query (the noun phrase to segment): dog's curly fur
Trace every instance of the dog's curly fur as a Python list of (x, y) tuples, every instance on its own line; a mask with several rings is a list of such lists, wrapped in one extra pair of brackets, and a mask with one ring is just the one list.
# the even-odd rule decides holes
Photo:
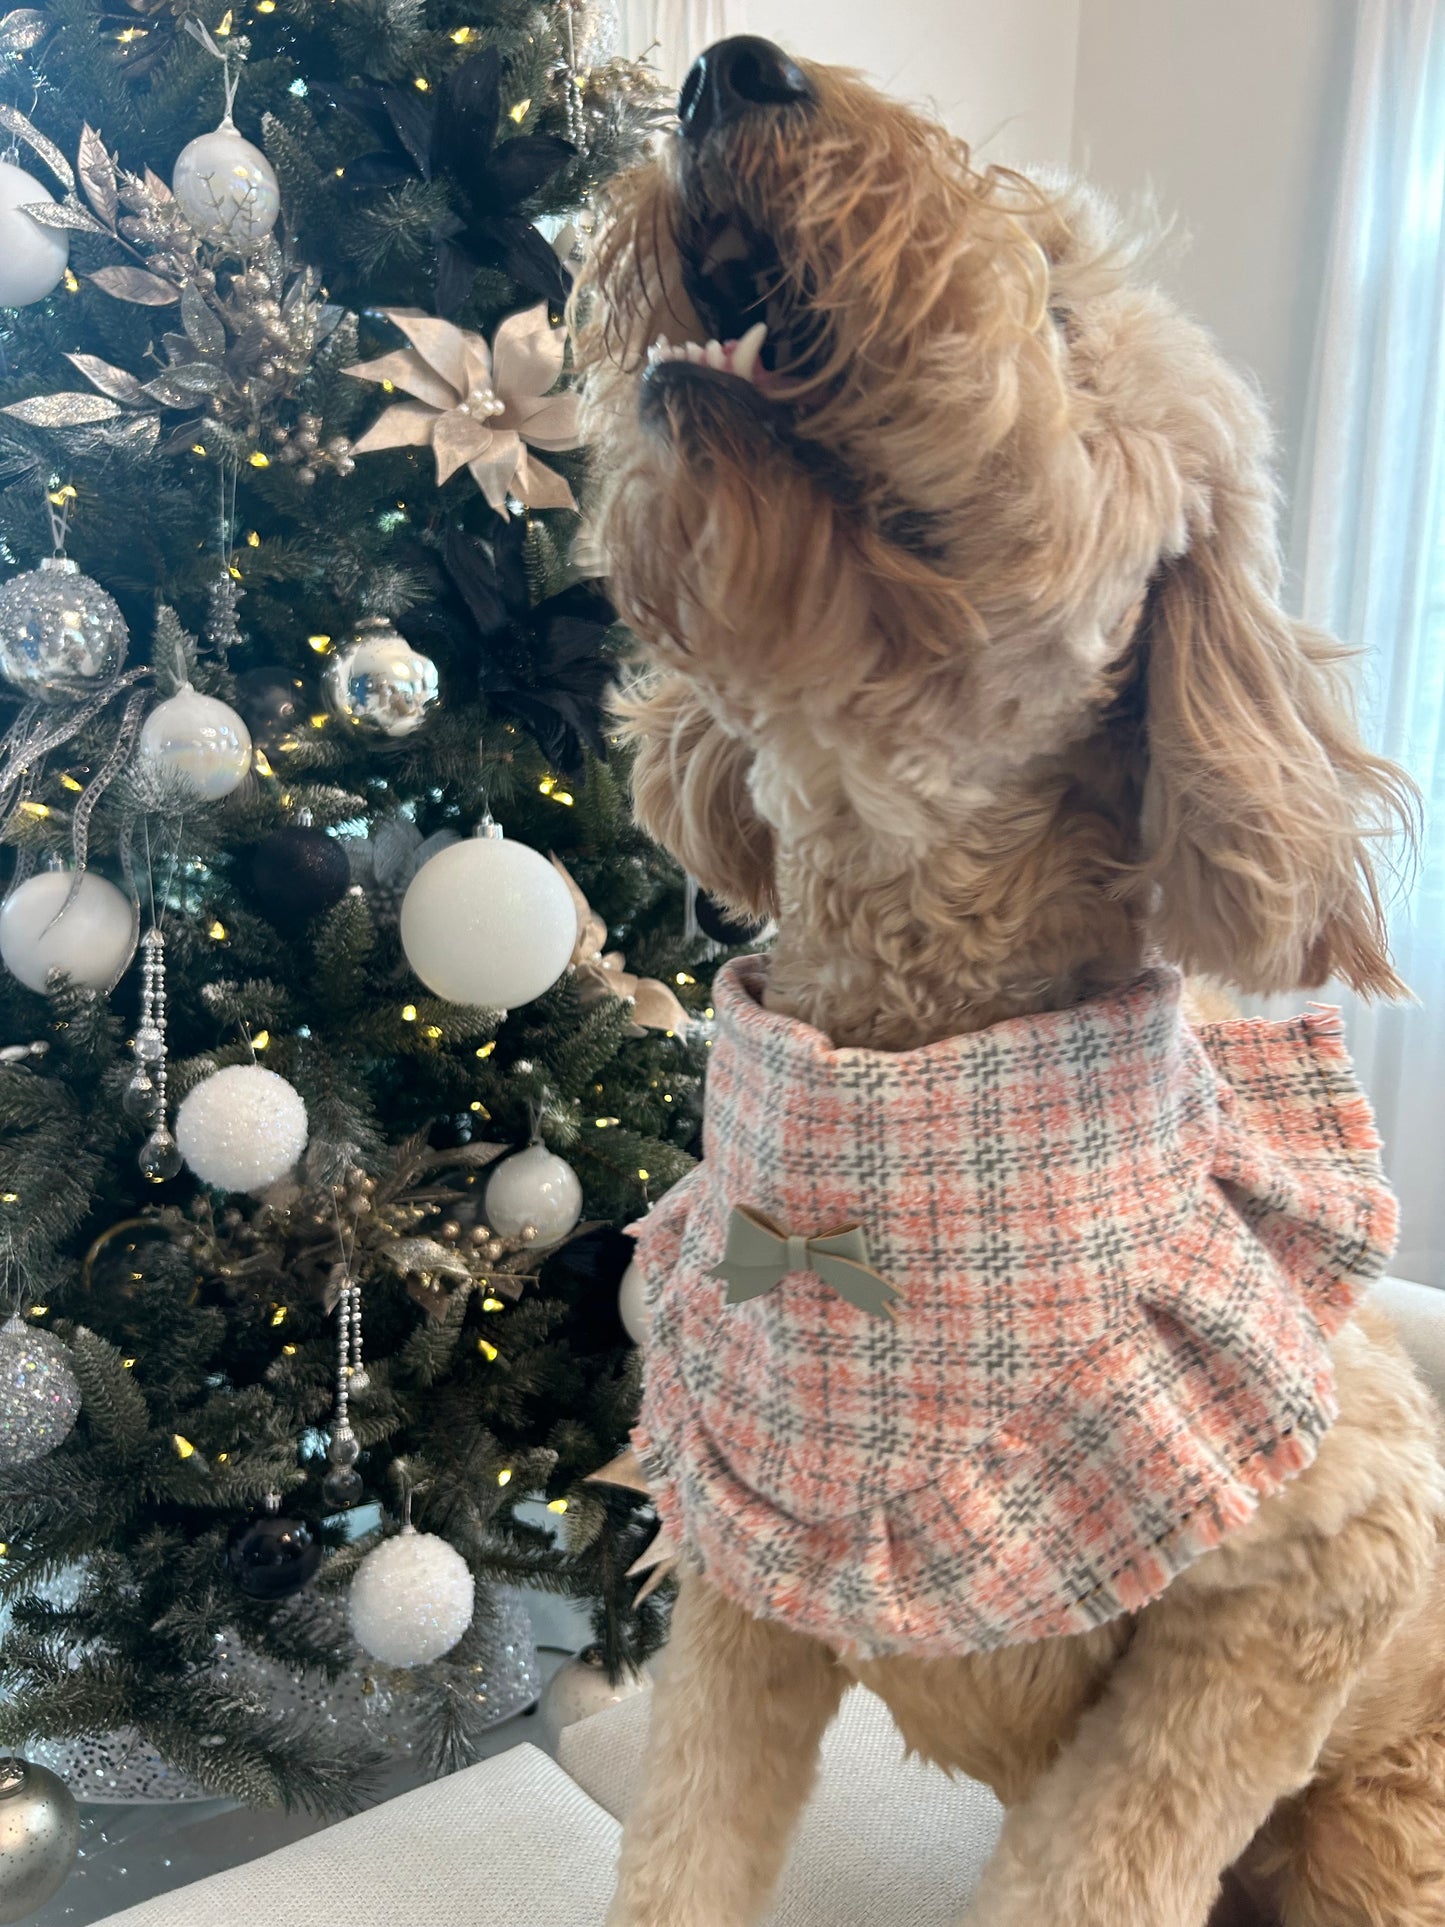
[[(1406, 779), (1363, 747), (1350, 720), (1340, 647), (1281, 613), (1268, 430), (1254, 393), (1143, 276), (1109, 211), (1080, 188), (979, 166), (948, 133), (844, 73), (808, 65), (811, 102), (756, 110), (622, 178), (578, 300), (579, 349), (604, 485), (601, 533), (620, 602), (652, 664), (627, 704), (639, 817), (720, 898), (780, 920), (768, 1002), (846, 1044), (903, 1049), (1126, 982), (1155, 954), (1258, 992), (1343, 980), (1366, 994), (1394, 995), (1372, 852), (1412, 811)], [(651, 1785), (627, 1832), (613, 1927), (743, 1927), (761, 1914), (813, 1775), (819, 1739), (851, 1676), (887, 1699), (910, 1748), (992, 1783), (1010, 1811), (969, 1918), (976, 1927), (1204, 1927), (1213, 1907), (1263, 1906), (1288, 1927), (1436, 1927), (1445, 1920), (1445, 1491), (1436, 1413), (1383, 1322), (1366, 1312), (1335, 1344), (1342, 1413), (1313, 1466), (1140, 1615), (1085, 1636), (948, 1662), (900, 1658), (857, 1666), (686, 1579), (655, 1711)], [(778, 364), (766, 388), (676, 365), (644, 376), (647, 343), (713, 333), (702, 252), (728, 220), (767, 242), (766, 299)]]

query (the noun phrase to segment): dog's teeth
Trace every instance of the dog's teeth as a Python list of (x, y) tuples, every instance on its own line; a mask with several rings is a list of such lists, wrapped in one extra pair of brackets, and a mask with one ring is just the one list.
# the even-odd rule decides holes
[(767, 333), (766, 322), (759, 321), (749, 328), (737, 343), (732, 354), (731, 366), (734, 373), (750, 381), (754, 379), (760, 350)]
[(706, 359), (707, 365), (716, 370), (724, 370), (727, 365), (727, 358), (721, 344), (716, 338), (712, 338), (706, 343), (703, 351)]

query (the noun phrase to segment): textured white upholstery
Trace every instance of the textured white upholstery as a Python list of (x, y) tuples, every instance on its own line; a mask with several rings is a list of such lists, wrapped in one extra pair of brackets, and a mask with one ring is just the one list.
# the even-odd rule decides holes
[(532, 1746), (522, 1746), (263, 1857), (111, 1916), (105, 1927), (600, 1927), (612, 1893), (619, 1827), (552, 1762)]
[(1445, 1407), (1445, 1292), (1436, 1287), (1392, 1278), (1380, 1280), (1372, 1295), (1374, 1302), (1387, 1313), (1439, 1402)]
[[(968, 1780), (951, 1781), (936, 1769), (903, 1758), (902, 1743), (882, 1702), (861, 1687), (849, 1693), (825, 1741), (820, 1781), (795, 1841), (768, 1927), (950, 1927), (954, 1927), (996, 1838), (1003, 1812), (988, 1789)], [(564, 1731), (560, 1748), (561, 1762), (583, 1788), (621, 1820), (638, 1793), (651, 1695), (640, 1695)]]

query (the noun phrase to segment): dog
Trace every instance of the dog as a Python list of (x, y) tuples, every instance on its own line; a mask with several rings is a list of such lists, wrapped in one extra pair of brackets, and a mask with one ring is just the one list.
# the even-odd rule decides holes
[[(852, 1055), (989, 1049), (1024, 1026), (1075, 1026), (1183, 970), (1258, 994), (1344, 981), (1365, 996), (1400, 996), (1385, 941), (1376, 852), (1412, 817), (1409, 781), (1364, 747), (1351, 720), (1342, 648), (1281, 612), (1268, 427), (1254, 391), (1146, 278), (1118, 217), (1082, 187), (977, 165), (961, 141), (856, 78), (743, 35), (708, 49), (684, 83), (678, 136), (613, 187), (573, 312), (602, 500), (598, 524), (616, 596), (649, 664), (624, 704), (639, 820), (719, 900), (779, 927), (765, 973), (735, 986), (745, 1017)], [(687, 1561), (656, 1694), (647, 1787), (626, 1829), (611, 1927), (745, 1927), (764, 1913), (841, 1693), (860, 1679), (887, 1701), (909, 1750), (992, 1785), (1007, 1810), (1000, 1841), (965, 1917), (972, 1927), (1193, 1927), (1254, 1918), (1296, 1927), (1438, 1927), (1445, 1919), (1445, 1494), (1438, 1415), (1379, 1313), (1352, 1301), (1329, 1329), (1334, 1421), (1211, 1546), (1086, 1626), (958, 1651), (831, 1640), (811, 1621)], [(797, 1242), (781, 1248), (793, 1283), (727, 1315), (776, 1318), (789, 1293), (828, 1291)], [(837, 1298), (820, 1318), (830, 1333), (869, 1318)]]

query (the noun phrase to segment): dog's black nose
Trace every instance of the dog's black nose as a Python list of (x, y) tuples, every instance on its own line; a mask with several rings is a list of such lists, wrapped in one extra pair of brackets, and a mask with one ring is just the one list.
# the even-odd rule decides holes
[(696, 58), (679, 96), (679, 115), (685, 137), (699, 142), (712, 130), (754, 108), (808, 101), (814, 96), (812, 86), (798, 65), (769, 40), (744, 34), (715, 43)]

